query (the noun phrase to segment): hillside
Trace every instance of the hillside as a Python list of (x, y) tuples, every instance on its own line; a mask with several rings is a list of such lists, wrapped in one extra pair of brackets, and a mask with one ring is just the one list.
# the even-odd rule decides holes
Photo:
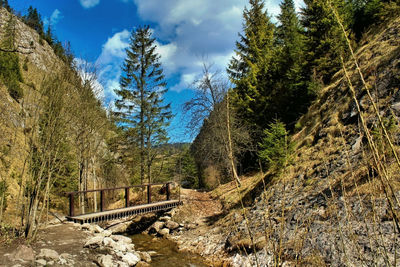
[[(354, 101), (343, 71), (336, 73), (333, 82), (322, 90), (308, 112), (299, 120), (300, 130), (292, 137), (297, 147), (290, 165), (278, 174), (270, 173), (243, 178), (243, 186), (237, 192), (234, 182), (218, 187), (210, 194), (216, 199), (220, 199), (225, 208), (231, 207), (230, 211), (208, 217), (209, 223), (200, 230), (202, 237), (183, 239), (181, 248), (196, 251), (196, 247), (201, 247), (203, 257), (214, 257), (217, 252), (229, 257), (235, 266), (254, 266), (257, 262), (262, 266), (317, 266), (396, 266), (399, 261), (399, 235), (394, 214), (399, 214), (400, 180), (397, 163), (379, 125), (379, 121), (352, 61), (346, 63), (366, 124), (380, 155), (379, 161), (382, 165), (374, 165), (373, 156)], [(366, 36), (356, 55), (367, 83), (371, 89), (371, 94), (393, 143), (395, 151), (399, 154), (400, 82), (400, 18)], [(244, 214), (240, 202), (241, 197), (246, 208)], [(383, 165), (388, 176), (382, 176)]]

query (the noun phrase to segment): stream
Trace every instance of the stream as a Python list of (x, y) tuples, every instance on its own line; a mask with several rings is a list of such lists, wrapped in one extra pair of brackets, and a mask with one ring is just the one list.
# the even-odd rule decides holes
[(177, 245), (173, 242), (163, 238), (157, 238), (153, 236), (144, 234), (134, 234), (136, 235), (129, 236), (132, 240), (135, 245), (135, 249), (142, 251), (146, 251), (148, 252), (153, 251), (156, 253), (151, 253), (152, 262), (150, 264), (155, 267), (163, 267), (167, 266), (182, 267), (204, 267), (209, 266), (205, 264), (203, 259), (198, 255), (186, 252), (182, 252), (178, 250)]

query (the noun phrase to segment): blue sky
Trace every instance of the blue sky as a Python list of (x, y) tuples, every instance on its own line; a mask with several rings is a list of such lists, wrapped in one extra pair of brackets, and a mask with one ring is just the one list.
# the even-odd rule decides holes
[[(189, 100), (194, 95), (190, 85), (201, 73), (201, 64), (204, 57), (217, 69), (224, 70), (233, 54), (238, 33), (242, 28), (242, 11), (248, 0), (9, 0), (10, 5), (16, 10), (24, 14), (30, 5), (37, 8), (46, 24), (50, 23), (60, 41), (70, 41), (75, 56), (80, 60), (89, 62), (95, 65), (98, 73), (99, 86), (106, 106), (115, 100), (114, 89), (120, 87), (118, 83), (121, 70), (121, 66), (125, 56), (125, 50), (128, 45), (130, 33), (137, 26), (147, 24), (154, 30), (154, 36), (157, 40), (158, 49), (166, 76), (169, 90), (165, 97), (166, 102), (171, 103), (173, 112), (176, 115), (169, 128), (170, 142), (183, 142), (192, 140), (185, 132), (185, 119), (182, 115), (181, 108), (183, 103)], [(266, 0), (267, 11), (273, 15), (279, 14), (279, 0)], [(302, 0), (295, 0), (297, 7), (303, 4)]]

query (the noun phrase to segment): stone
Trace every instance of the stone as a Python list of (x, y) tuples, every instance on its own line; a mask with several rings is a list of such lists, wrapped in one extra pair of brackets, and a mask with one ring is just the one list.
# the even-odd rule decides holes
[(155, 251), (147, 251), (147, 253), (151, 256), (157, 255), (157, 252)]
[(93, 237), (86, 242), (84, 246), (86, 249), (86, 247), (89, 248), (96, 248), (100, 246), (103, 242), (103, 237), (101, 236), (97, 236)]
[(110, 237), (112, 234), (112, 232), (108, 230), (103, 230), (105, 231), (101, 232), (102, 236), (106, 237)]
[(41, 266), (46, 266), (47, 264), (46, 260), (42, 259), (39, 259), (35, 261), (36, 265)]
[(119, 242), (125, 243), (126, 244), (130, 244), (132, 243), (132, 239), (128, 237), (121, 235), (112, 235), (111, 237), (114, 241)]
[(64, 259), (69, 259), (74, 257), (70, 254), (66, 253), (62, 253), (61, 255), (60, 253), (60, 257)]
[(25, 245), (20, 245), (16, 250), (16, 251), (12, 257), (14, 258), (14, 260), (33, 261), (35, 258), (35, 253), (32, 248)]
[(105, 230), (103, 229), (99, 226), (97, 225), (93, 225), (95, 226), (92, 226), (91, 232), (96, 233), (101, 233)]
[(133, 244), (127, 244), (126, 247), (128, 252), (131, 252), (135, 250), (135, 245)]
[(153, 232), (158, 233), (164, 226), (165, 225), (164, 222), (160, 222), (158, 221), (154, 223), (150, 228), (150, 232)]
[(126, 245), (120, 242), (115, 242), (111, 244), (110, 246), (115, 252), (122, 251), (120, 252), (125, 252), (127, 249)]
[(170, 232), (171, 231), (167, 228), (162, 228), (164, 229), (161, 229), (158, 233), (163, 236), (165, 236), (169, 234)]
[(143, 261), (141, 261), (137, 263), (136, 266), (137, 267), (147, 267), (152, 266), (148, 263)]
[(127, 263), (120, 261), (117, 262), (118, 266), (119, 267), (129, 267), (129, 265)]
[(138, 255), (139, 253), (141, 259), (146, 262), (148, 263), (151, 262), (151, 257), (149, 253), (145, 252), (138, 252)]
[(41, 249), (40, 251), (40, 255), (39, 253), (38, 258), (42, 258), (52, 260), (57, 260), (59, 259), (59, 255), (55, 250), (49, 249)]
[(111, 255), (100, 255), (102, 256), (98, 257), (97, 262), (101, 267), (110, 267), (114, 266), (113, 260), (111, 259), (113, 259)]
[(91, 225), (87, 223), (85, 223), (80, 226), (81, 230), (90, 230), (91, 229)]
[(121, 223), (117, 224), (113, 226), (108, 228), (108, 231), (112, 232), (114, 234), (118, 233), (122, 233), (126, 232), (126, 231), (129, 226), (129, 224), (127, 223)]
[(139, 259), (138, 255), (131, 253), (127, 253), (123, 256), (122, 260), (130, 266), (134, 266), (140, 261), (140, 257)]
[(354, 144), (352, 145), (352, 149), (354, 152), (358, 152), (360, 150), (362, 142), (362, 136), (359, 136), (356, 140)]
[(113, 243), (115, 243), (115, 242), (112, 238), (108, 237), (105, 237), (103, 240), (104, 247), (105, 246), (112, 247)]
[(171, 217), (169, 216), (162, 216), (164, 217), (160, 217), (159, 220), (159, 221), (166, 222), (171, 220)]
[(167, 222), (166, 223), (166, 227), (171, 230), (175, 230), (175, 229), (179, 228), (179, 224), (173, 221), (169, 221)]

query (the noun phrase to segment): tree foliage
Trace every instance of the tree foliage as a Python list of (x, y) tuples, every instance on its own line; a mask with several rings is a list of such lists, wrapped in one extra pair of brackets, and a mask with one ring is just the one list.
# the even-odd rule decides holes
[(133, 31), (130, 38), (130, 46), (126, 51), (127, 55), (122, 69), (123, 73), (120, 82), (121, 89), (115, 91), (119, 97), (115, 104), (119, 111), (120, 122), (124, 127), (134, 129), (137, 133), (137, 142), (140, 148), (140, 162), (141, 166), (140, 175), (140, 179), (143, 184), (145, 173), (145, 167), (147, 167), (147, 179), (151, 182), (151, 166), (156, 155), (154, 147), (166, 142), (168, 140), (167, 135), (166, 128), (172, 115), (169, 104), (163, 105), (163, 96), (167, 91), (162, 67), (160, 61), (160, 56), (156, 52), (155, 40), (152, 36), (152, 30), (147, 26), (144, 27), (140, 27)]

